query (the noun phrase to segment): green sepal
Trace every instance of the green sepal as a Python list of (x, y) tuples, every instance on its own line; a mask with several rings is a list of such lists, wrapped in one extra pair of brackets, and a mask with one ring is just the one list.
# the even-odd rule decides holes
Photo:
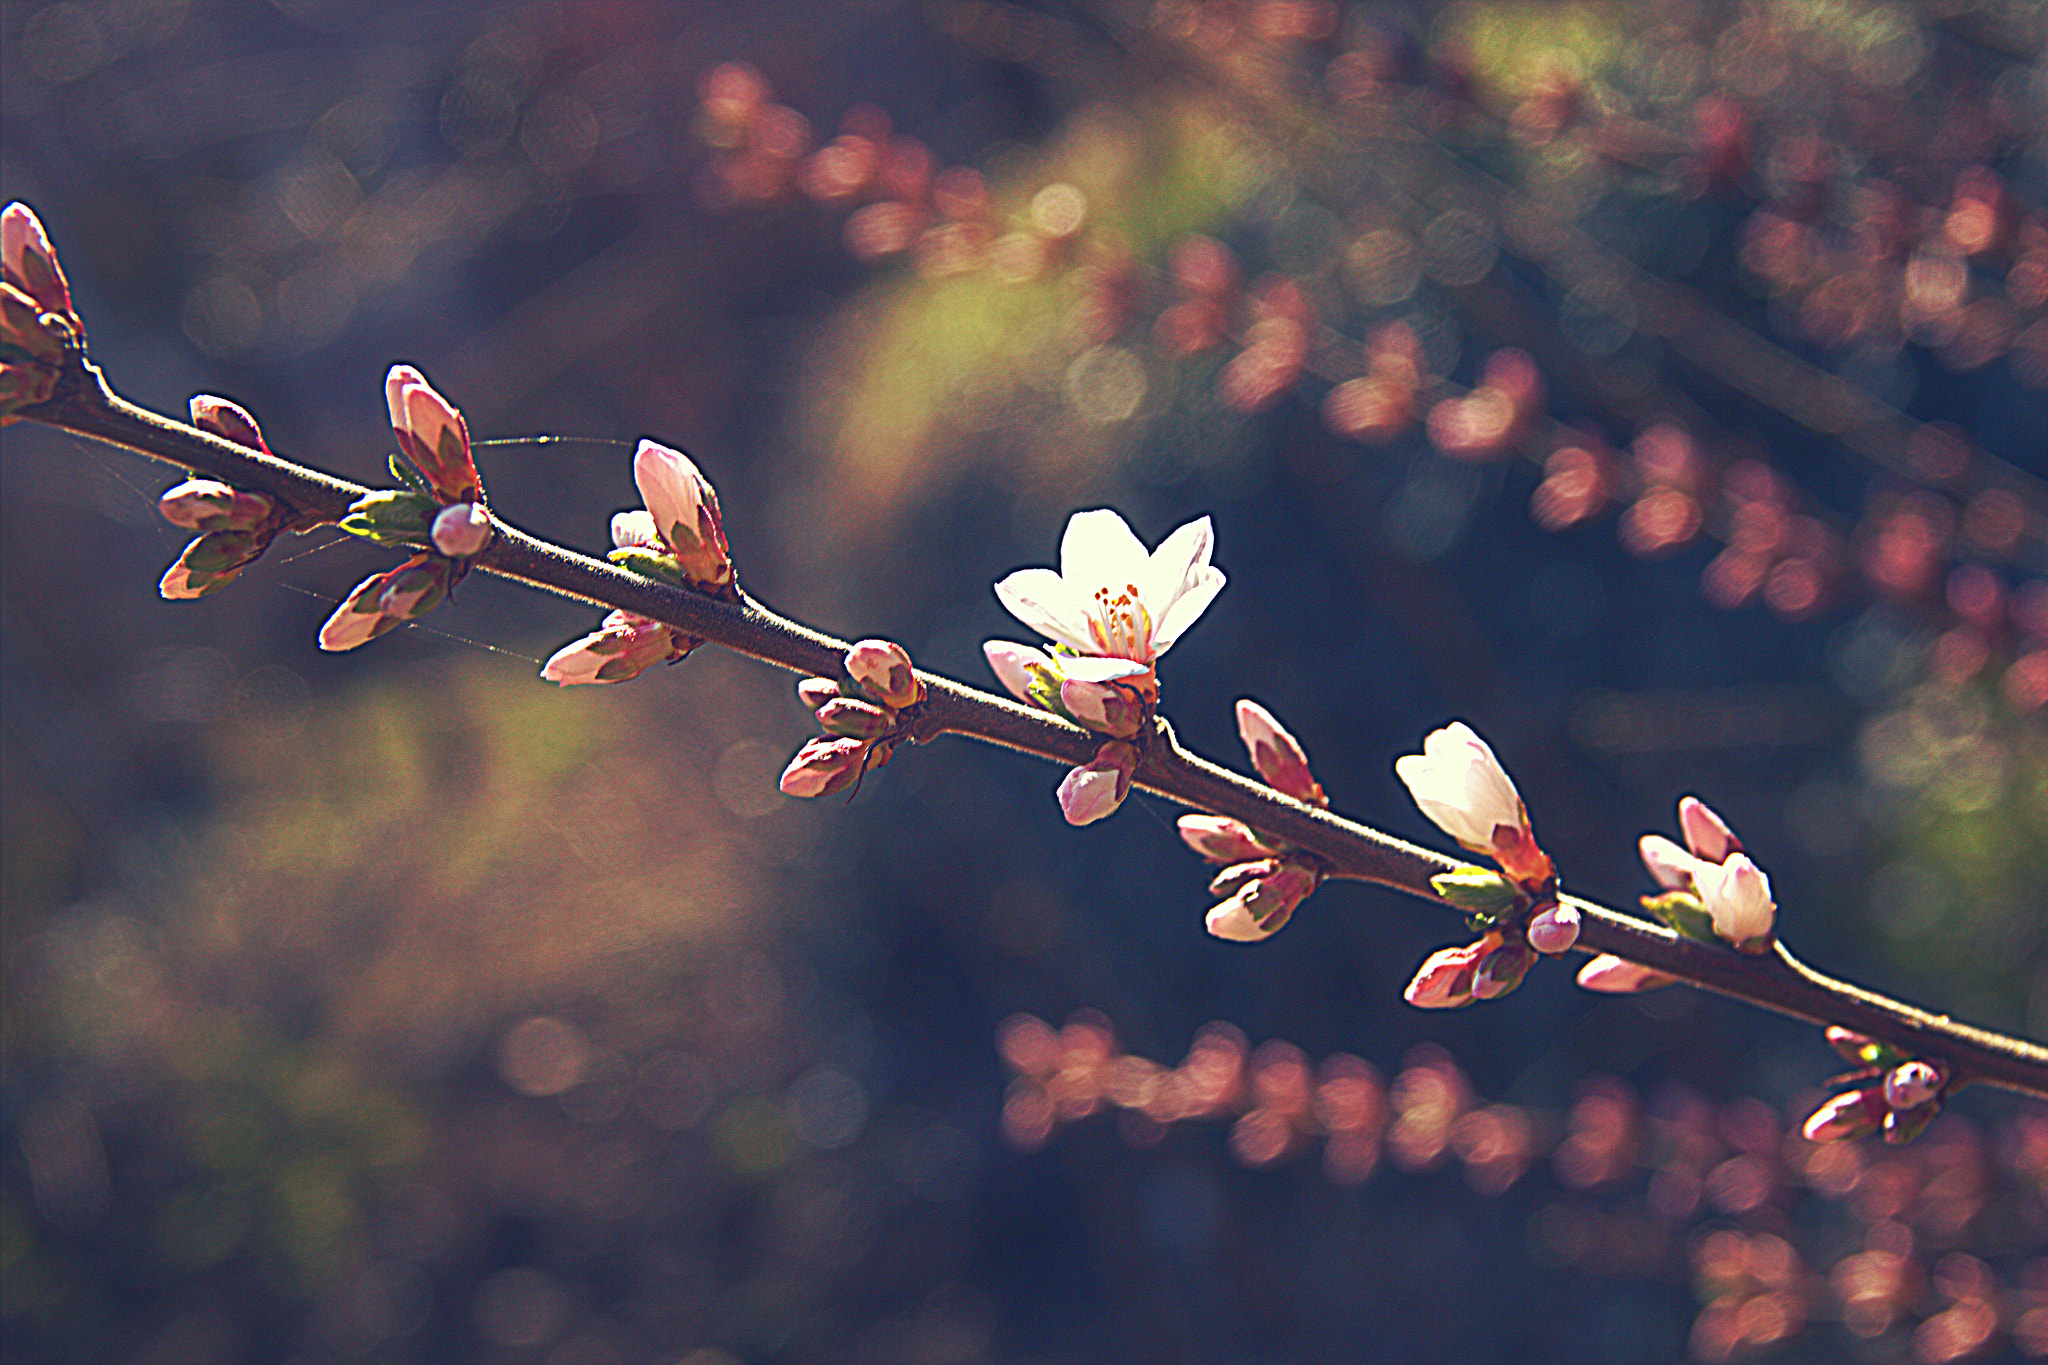
[(1042, 665), (1026, 665), (1029, 676), (1027, 692), (1033, 702), (1042, 708), (1079, 726), (1079, 721), (1070, 713), (1061, 700), (1061, 678), (1055, 671)]
[(433, 518), (439, 511), (439, 504), (425, 494), (401, 490), (380, 490), (369, 494), (353, 503), (346, 514), (337, 524), (342, 531), (382, 544), (425, 544), (430, 537)]
[(1909, 1059), (1905, 1055), (1887, 1043), (1876, 1039), (1864, 1038), (1858, 1044), (1846, 1045), (1829, 1038), (1830, 1045), (1847, 1060), (1871, 1070), (1887, 1070)]
[(1680, 936), (1703, 942), (1721, 944), (1721, 940), (1714, 930), (1711, 916), (1699, 899), (1690, 892), (1675, 889), (1656, 896), (1644, 896), (1639, 899), (1643, 909), (1656, 916)]
[(388, 459), (388, 466), (395, 479), (411, 488), (414, 492), (431, 497), (432, 493), (431, 485), (415, 466), (402, 455), (393, 452)]
[(625, 546), (610, 551), (607, 556), (609, 561), (631, 572), (677, 587), (689, 586), (676, 557), (639, 546)]
[(1452, 870), (1434, 875), (1429, 879), (1437, 894), (1453, 905), (1493, 921), (1513, 907), (1516, 895), (1514, 884), (1498, 872), (1473, 865), (1459, 865)]

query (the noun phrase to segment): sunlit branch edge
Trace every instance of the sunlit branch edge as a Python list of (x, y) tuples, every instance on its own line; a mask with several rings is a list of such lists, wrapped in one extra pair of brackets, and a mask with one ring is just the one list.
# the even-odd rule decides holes
[[(1816, 972), (1777, 943), (1770, 954), (1752, 955), (1683, 938), (1665, 927), (1568, 895), (1583, 917), (1577, 951), (1613, 954), (1715, 992), (1812, 1023), (1840, 1025), (1949, 1066), (1956, 1086), (1977, 1082), (2048, 1099), (2048, 1047), (1956, 1021)], [(497, 539), (474, 560), (484, 571), (574, 599), (647, 616), (761, 661), (807, 675), (839, 677), (849, 644), (780, 616), (743, 596), (735, 603), (658, 583), (520, 531), (499, 519)], [(1321, 859), (1331, 876), (1374, 882), (1453, 908), (1433, 891), (1429, 879), (1458, 861), (1321, 809), (1302, 804), (1182, 748), (1163, 719), (1150, 739), (1133, 784), (1182, 805), (1241, 820)], [(114, 393), (96, 367), (75, 354), (52, 398), (19, 416), (279, 499), (292, 513), (289, 529), (304, 530), (339, 519), (366, 488), (264, 452), (256, 451), (132, 404)], [(947, 733), (963, 735), (1074, 766), (1092, 759), (1100, 738), (1042, 712), (922, 670), (929, 697), (908, 716), (911, 739), (923, 743)]]

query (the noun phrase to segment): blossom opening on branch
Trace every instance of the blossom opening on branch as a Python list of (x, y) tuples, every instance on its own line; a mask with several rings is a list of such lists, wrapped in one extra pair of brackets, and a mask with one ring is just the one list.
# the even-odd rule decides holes
[(693, 585), (723, 592), (733, 586), (735, 575), (723, 529), (717, 493), (687, 454), (644, 438), (637, 447), (633, 463), (634, 477), (658, 539), (675, 558), (685, 578)]
[(1695, 797), (1687, 796), (1679, 804), (1680, 825), (1687, 841), (1685, 849), (1664, 836), (1646, 833), (1639, 842), (1639, 852), (1647, 870), (1666, 894), (1644, 898), (1643, 904), (1682, 933), (1697, 937), (1717, 937), (1753, 953), (1766, 949), (1774, 928), (1775, 908), (1768, 877), (1743, 850), (1743, 845), (1723, 819)]
[(1327, 807), (1329, 799), (1311, 773), (1303, 748), (1271, 712), (1250, 699), (1240, 699), (1235, 706), (1240, 736), (1260, 776), (1275, 790), (1311, 805)]
[(1516, 788), (1489, 746), (1464, 722), (1454, 722), (1427, 735), (1422, 753), (1403, 756), (1395, 764), (1396, 772), (1426, 816), (1470, 851), (1493, 856), (1502, 829), (1512, 837), (1529, 835), (1529, 821)]
[(1085, 659), (1126, 660), (1150, 669), (1204, 611), (1224, 586), (1225, 575), (1210, 564), (1214, 532), (1207, 516), (1179, 528), (1149, 553), (1117, 512), (1101, 509), (1073, 514), (1061, 542), (1061, 569), (1034, 568), (1015, 571), (994, 586), (999, 600), (1016, 617), (1077, 657), (1062, 659), (1063, 676), (1090, 683), (1115, 680)]

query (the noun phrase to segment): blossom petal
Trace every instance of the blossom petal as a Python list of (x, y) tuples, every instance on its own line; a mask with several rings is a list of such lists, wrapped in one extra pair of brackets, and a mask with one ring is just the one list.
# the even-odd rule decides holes
[(1056, 672), (1057, 668), (1051, 656), (1035, 648), (1007, 641), (989, 640), (982, 646), (988, 663), (998, 679), (1019, 700), (1031, 705), (1039, 704), (1030, 696), (1031, 670), (1035, 667), (1043, 667)]
[(1192, 571), (1196, 578), (1171, 605), (1155, 627), (1153, 645), (1155, 654), (1164, 652), (1201, 616), (1225, 585), (1226, 579), (1222, 571), (1209, 566), (1202, 566)]
[(1089, 617), (1083, 599), (1070, 582), (1051, 569), (1034, 568), (1016, 571), (996, 584), (994, 590), (1005, 608), (1021, 621), (1052, 640), (1092, 653), (1097, 647), (1088, 628)]
[(1071, 681), (1102, 684), (1149, 674), (1152, 670), (1150, 666), (1127, 659), (1097, 656), (1055, 656), (1047, 659), (1051, 666), (1064, 678)]
[(1097, 587), (1109, 586), (1113, 591), (1135, 584), (1141, 585), (1150, 556), (1124, 519), (1110, 508), (1076, 513), (1069, 520), (1061, 542), (1060, 575), (1085, 602)]
[(1180, 595), (1197, 581), (1197, 570), (1208, 567), (1214, 538), (1211, 518), (1204, 516), (1177, 529), (1150, 554), (1141, 577), (1135, 580), (1148, 608), (1157, 619), (1163, 619)]

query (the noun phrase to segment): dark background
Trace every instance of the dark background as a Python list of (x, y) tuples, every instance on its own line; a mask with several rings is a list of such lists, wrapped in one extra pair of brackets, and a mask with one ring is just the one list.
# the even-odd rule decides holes
[[(596, 551), (643, 433), (689, 449), (719, 488), (744, 585), (821, 629), (901, 640), (923, 666), (979, 681), (983, 638), (1025, 638), (988, 590), (1009, 569), (1051, 561), (1071, 510), (1113, 505), (1150, 541), (1207, 512), (1230, 587), (1163, 665), (1164, 706), (1185, 743), (1241, 767), (1230, 705), (1251, 695), (1289, 722), (1340, 810), (1435, 844), (1391, 765), (1452, 716), (1492, 739), (1573, 889), (1623, 906), (1646, 885), (1632, 843), (1696, 791), (1729, 817), (1773, 879), (1784, 936), (1817, 965), (1996, 1028), (2048, 1035), (2039, 867), (2048, 832), (2041, 558), (2043, 181), (2039, 7), (1075, 5), (98, 3), (0, 7), (1, 191), (44, 217), (115, 387), (166, 413), (209, 391), (249, 407), (281, 454), (374, 483), (389, 445), (379, 387), (389, 363), (418, 363), (483, 438), (592, 437), (478, 447), (495, 509), (524, 528)], [(1546, 965), (1510, 1000), (1451, 1015), (1405, 1007), (1400, 987), (1458, 924), (1385, 891), (1332, 885), (1262, 946), (1206, 937), (1202, 873), (1150, 797), (1087, 831), (1061, 824), (1046, 765), (960, 741), (903, 753), (850, 801), (788, 802), (773, 781), (811, 726), (782, 675), (710, 650), (630, 686), (555, 693), (533, 674), (594, 612), (478, 577), (422, 625), (337, 657), (312, 643), (331, 604), (387, 558), (327, 532), (283, 543), (220, 596), (166, 604), (150, 588), (181, 542), (151, 505), (171, 477), (118, 453), (26, 423), (5, 431), (5, 1072), (0, 1101), (0, 1291), (8, 1360), (1077, 1361), (1940, 1359), (2048, 1353), (2048, 1118), (2003, 1096), (1971, 1093), (1914, 1149), (1818, 1159), (1793, 1131), (1838, 1065), (1813, 1029), (1687, 991), (1595, 998)], [(716, 149), (699, 82), (725, 61), (750, 62), (823, 143), (863, 104), (947, 165), (981, 170), (1004, 232), (1048, 183), (1083, 186), (1091, 235), (1024, 283), (859, 259), (846, 214)], [(1321, 404), (1390, 320), (1424, 339), (1426, 399), (1464, 392), (1504, 344), (1534, 352), (1549, 395), (1517, 438), (1458, 459), (1417, 422), (1375, 444), (1334, 434)], [(1224, 241), (1247, 279), (1294, 279), (1330, 330), (1305, 374), (1250, 402), (1225, 369), (1248, 336), (1184, 357), (1153, 337), (1187, 233)], [(1464, 1075), (1442, 1134), (1350, 1171), (1256, 1079), (1338, 1054), (1370, 1063), (1414, 1122), (1421, 1078)], [(1775, 471), (1785, 504), (1815, 523), (1815, 589), (1717, 606), (1700, 583), (1737, 528), (1718, 478), (1745, 459)], [(1217, 1116), (1158, 1126), (1117, 1107), (1086, 1059), (1100, 1043), (1172, 1066), (1211, 1020), (1241, 1029), (1256, 1081)], [(1001, 1020), (1073, 1017), (1065, 1125), (1035, 1127), (995, 1043)], [(1645, 431), (1664, 421), (1690, 434), (1699, 535), (1631, 540)], [(1581, 426), (1616, 472), (1611, 506), (1555, 531), (1529, 511), (1560, 422)], [(1503, 246), (1476, 281), (1441, 249), (1401, 289), (1364, 276), (1352, 244), (1374, 230), (1441, 247), (1454, 208)], [(1905, 414), (1845, 431), (1804, 407), (1824, 371)], [(1675, 282), (1741, 333), (1669, 325), (1620, 261)], [(1947, 223), (1977, 171), (2002, 185), (1990, 245)], [(1107, 279), (1135, 281), (1121, 328), (1075, 321)], [(1746, 111), (1740, 154), (1703, 131), (1711, 98)], [(1987, 488), (2019, 502), (2020, 532), (1978, 532)], [(1729, 380), (1783, 356), (1813, 367), (1778, 385)], [(1904, 246), (1869, 247), (1895, 191)], [(1369, 67), (1371, 95), (1328, 94)]]

